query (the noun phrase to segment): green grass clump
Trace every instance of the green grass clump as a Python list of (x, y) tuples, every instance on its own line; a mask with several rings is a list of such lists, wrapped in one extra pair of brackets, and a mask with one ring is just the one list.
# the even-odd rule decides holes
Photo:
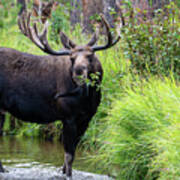
[(180, 87), (177, 86), (175, 82), (168, 80), (163, 81), (153, 78), (148, 81), (142, 81), (139, 86), (127, 87), (126, 90), (126, 94), (123, 99), (121, 93), (119, 98), (114, 99), (111, 110), (110, 111), (101, 132), (100, 139), (101, 145), (95, 158), (93, 157), (93, 163), (96, 158), (96, 163), (98, 162), (100, 169), (103, 169), (107, 171), (112, 175), (116, 176), (120, 179), (129, 179), (133, 180), (158, 178), (159, 179), (178, 179), (180, 170), (180, 135), (179, 131), (180, 125)]
[(179, 79), (180, 67), (180, 47), (179, 49), (180, 41), (180, 24), (179, 22), (180, 12), (177, 4), (170, 0), (170, 3), (162, 8), (154, 11), (154, 17), (149, 18), (148, 11), (143, 10), (140, 14), (140, 9), (132, 7), (128, 11), (126, 7), (127, 12), (124, 15), (126, 18), (129, 17), (129, 21), (127, 22), (122, 34), (122, 38), (124, 39), (123, 53), (125, 54), (126, 58), (130, 59), (131, 63), (131, 68), (134, 73), (145, 74), (143, 73), (150, 72), (151, 74), (168, 75), (173, 72), (176, 79)]

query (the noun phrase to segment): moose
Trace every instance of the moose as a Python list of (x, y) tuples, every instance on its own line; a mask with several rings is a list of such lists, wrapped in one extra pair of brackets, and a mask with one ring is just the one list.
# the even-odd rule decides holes
[[(4, 112), (8, 112), (15, 117), (24, 121), (46, 124), (57, 120), (61, 120), (63, 125), (63, 144), (65, 153), (64, 158), (63, 172), (70, 180), (72, 177), (72, 165), (75, 155), (75, 149), (81, 137), (85, 132), (91, 119), (96, 112), (101, 100), (101, 91), (100, 86), (103, 75), (103, 70), (100, 62), (95, 52), (108, 49), (115, 45), (119, 41), (120, 36), (114, 39), (108, 23), (105, 18), (101, 16), (102, 21), (105, 26), (107, 38), (107, 43), (104, 45), (96, 45), (98, 38), (98, 34), (95, 32), (90, 41), (86, 45), (78, 46), (62, 32), (60, 32), (60, 39), (65, 49), (55, 50), (50, 47), (47, 38), (48, 27), (46, 23), (41, 34), (40, 33), (35, 22), (31, 26), (31, 13), (23, 13), (18, 19), (18, 24), (21, 31), (28, 38), (38, 47), (44, 52), (50, 55), (41, 56), (34, 55), (18, 51), (14, 49), (3, 47), (0, 48), (0, 117), (0, 121), (4, 121)], [(95, 78), (91, 75), (96, 75), (96, 78)]]

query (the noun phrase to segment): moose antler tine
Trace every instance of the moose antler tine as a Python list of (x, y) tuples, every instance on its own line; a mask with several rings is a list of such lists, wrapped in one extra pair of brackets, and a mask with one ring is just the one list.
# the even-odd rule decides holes
[(31, 13), (27, 13), (29, 14), (23, 14), (22, 19), (22, 21), (24, 29), (24, 35), (26, 36), (34, 43), (41, 49), (43, 50), (43, 48), (42, 44), (37, 41), (37, 38), (34, 37), (34, 35), (32, 27), (30, 25), (31, 17)]
[(70, 40), (64, 32), (60, 31), (60, 37), (61, 41), (65, 48), (70, 50), (71, 49), (76, 47), (76, 44), (71, 40)]
[(111, 32), (109, 23), (108, 23), (103, 14), (100, 15), (103, 22), (106, 28), (106, 32), (108, 37), (108, 41), (107, 45), (108, 45), (112, 44), (113, 36), (112, 38), (112, 33)]
[(46, 35), (47, 37), (47, 29), (44, 29), (41, 35), (39, 35), (38, 28), (37, 29), (37, 24), (35, 23), (33, 23), (33, 27), (28, 26), (29, 28), (30, 38), (32, 41), (33, 42), (42, 50), (43, 50), (43, 51), (48, 53), (49, 52), (45, 46), (45, 44), (48, 44), (43, 42), (45, 42), (44, 38), (45, 39), (46, 39), (47, 42)]
[(118, 36), (117, 39), (112, 42), (111, 47), (115, 45), (121, 38), (122, 37)]
[(70, 44), (69, 46), (69, 42), (66, 41), (67, 39), (66, 35), (61, 31), (60, 32), (60, 36), (61, 42), (64, 42), (65, 46), (65, 48), (70, 49), (71, 49)]
[[(121, 25), (119, 24), (116, 29), (117, 34), (118, 36), (116, 40), (114, 40), (114, 43), (113, 41), (112, 46), (114, 46), (121, 38), (120, 32), (121, 34), (120, 29)], [(123, 23), (122, 21), (122, 24), (124, 27)]]
[(101, 46), (94, 46), (91, 48), (95, 51), (104, 50), (109, 48), (113, 46), (120, 40), (120, 36), (118, 35), (117, 39), (113, 41), (113, 37), (111, 31), (110, 25), (109, 24), (104, 16), (105, 15), (100, 14), (101, 19), (103, 23), (104, 24), (106, 29), (107, 39), (108, 39), (106, 44)]
[(87, 45), (89, 46), (93, 46), (97, 41), (98, 40), (99, 32), (97, 29), (96, 31), (93, 35), (91, 39), (88, 43)]
[(39, 34), (36, 22), (35, 24), (34, 22), (32, 28), (30, 24), (31, 22), (31, 13), (22, 13), (22, 14), (18, 19), (18, 24), (19, 28), (24, 35), (28, 37), (31, 41), (43, 51), (49, 54), (54, 55), (60, 55), (58, 56), (65, 55), (69, 55), (70, 53), (70, 51), (69, 50), (65, 50), (55, 51), (52, 49), (48, 43), (47, 36), (48, 28), (48, 24), (46, 23), (42, 32), (40, 36)]
[(25, 15), (28, 15), (24, 13), (22, 15), (22, 23), (24, 30), (25, 36), (28, 36), (27, 28), (27, 24), (25, 20)]
[(31, 13), (28, 13), (27, 18), (27, 28), (30, 24), (31, 16)]
[(46, 22), (43, 28), (42, 34), (40, 35), (40, 39), (42, 42), (46, 42), (47, 45), (47, 36), (48, 28), (47, 30), (48, 26), (47, 22)]
[(99, 36), (99, 32), (100, 32), (98, 25), (95, 25), (95, 31), (91, 39), (88, 43), (88, 44), (86, 45), (91, 46), (95, 45), (98, 40)]
[(38, 35), (40, 42), (43, 44), (44, 48), (44, 52), (50, 52), (54, 55), (59, 55), (60, 52), (61, 54), (62, 55), (69, 55), (70, 53), (70, 51), (69, 50), (57, 52), (52, 49), (49, 44), (47, 38), (48, 27), (48, 23), (46, 22), (44, 26), (44, 28), (41, 34), (42, 35)]
[(20, 18), (18, 16), (18, 26), (21, 32), (24, 34), (24, 29), (23, 31), (22, 26)]
[[(43, 46), (40, 41), (38, 40), (37, 36), (34, 36), (34, 33), (33, 33), (34, 32), (33, 29), (30, 26), (28, 29), (29, 32), (28, 33), (29, 33), (29, 36), (28, 36), (29, 38), (34, 44), (36, 44), (41, 50), (44, 50)], [(33, 32), (32, 31), (33, 31)], [(36, 35), (36, 34), (35, 35)]]
[(37, 24), (35, 23), (33, 23), (33, 28), (36, 35), (37, 36), (38, 35)]
[(44, 29), (42, 33), (39, 37), (40, 40), (43, 45), (44, 45), (45, 49), (52, 51), (53, 51), (50, 47), (48, 43), (47, 36), (47, 31), (48, 33), (47, 27), (44, 27)]
[(23, 15), (19, 16), (18, 17), (18, 25), (21, 32), (25, 35), (26, 35), (25, 30), (24, 24), (22, 19), (23, 17)]
[[(31, 40), (32, 38), (32, 36), (31, 31), (32, 31), (30, 26), (31, 14), (32, 13), (28, 13), (27, 16), (27, 22), (25, 22), (27, 32), (27, 36), (31, 36)], [(24, 21), (25, 21), (25, 20), (24, 19)]]

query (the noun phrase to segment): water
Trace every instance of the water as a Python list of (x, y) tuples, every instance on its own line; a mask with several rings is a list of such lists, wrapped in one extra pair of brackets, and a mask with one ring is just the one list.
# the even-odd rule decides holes
[[(0, 159), (2, 163), (5, 168), (37, 168), (59, 168), (63, 165), (64, 159), (64, 155), (63, 146), (58, 142), (51, 142), (43, 140), (34, 139), (26, 138), (4, 137), (0, 137)], [(77, 150), (76, 155), (75, 161), (72, 168), (80, 170), (87, 171), (87, 169), (92, 172), (96, 169), (89, 169), (89, 166), (85, 160), (86, 158), (82, 153)]]

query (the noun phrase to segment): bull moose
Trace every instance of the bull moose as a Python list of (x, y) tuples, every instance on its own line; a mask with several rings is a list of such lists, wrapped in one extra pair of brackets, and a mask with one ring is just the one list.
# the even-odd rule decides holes
[[(60, 36), (64, 49), (57, 51), (52, 49), (49, 44), (47, 38), (47, 31), (48, 27), (45, 23), (43, 31), (40, 35), (36, 23), (33, 23), (33, 26), (30, 25), (31, 19), (31, 13), (25, 14), (24, 12), (18, 19), (18, 24), (21, 31), (27, 37), (37, 46), (43, 51), (50, 55), (46, 56), (39, 56), (21, 52), (10, 48), (0, 47), (0, 102), (1, 122), (4, 118), (4, 112), (8, 112), (19, 119), (25, 121), (45, 124), (53, 122), (57, 120), (61, 120), (63, 124), (63, 142), (65, 153), (63, 172), (68, 178), (72, 178), (72, 165), (74, 158), (76, 146), (87, 128), (91, 119), (96, 112), (101, 99), (101, 91), (99, 86), (101, 82), (103, 74), (103, 70), (100, 62), (95, 54), (95, 52), (108, 49), (116, 44), (120, 38), (119, 36), (114, 40), (108, 24), (105, 18), (102, 15), (102, 21), (105, 26), (107, 34), (107, 43), (104, 45), (95, 45), (98, 38), (97, 32), (93, 35), (91, 40), (85, 45), (79, 46), (72, 41), (62, 32), (60, 32)], [(92, 74), (96, 74), (97, 78), (93, 79)], [(92, 83), (87, 83), (87, 79), (89, 82), (96, 81)]]

